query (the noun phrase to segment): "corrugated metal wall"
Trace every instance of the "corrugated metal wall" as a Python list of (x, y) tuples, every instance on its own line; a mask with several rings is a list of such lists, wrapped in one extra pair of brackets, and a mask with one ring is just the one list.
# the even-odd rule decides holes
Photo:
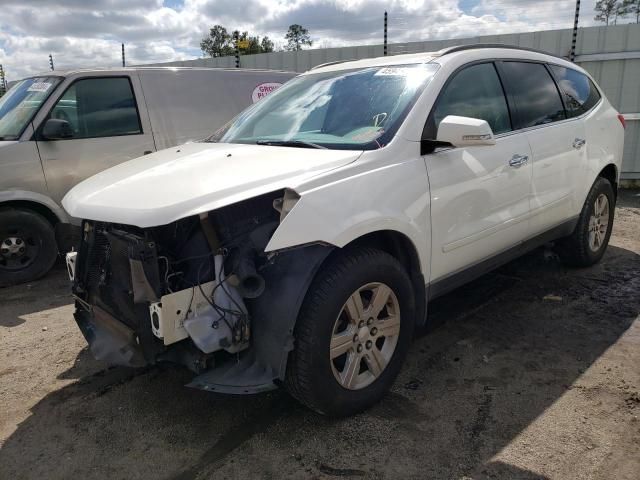
[[(640, 180), (640, 24), (580, 28), (578, 36), (576, 62), (592, 74), (615, 107), (627, 116), (623, 178)], [(449, 46), (473, 43), (491, 43), (508, 44), (539, 49), (561, 56), (568, 56), (570, 50), (572, 33), (571, 29), (497, 35), (448, 40), (389, 44), (389, 55), (414, 52), (435, 51)], [(241, 56), (241, 68), (259, 68), (302, 72), (320, 64), (335, 61), (377, 57), (383, 55), (383, 45), (320, 49)], [(236, 58), (232, 57), (211, 58), (156, 64), (165, 66), (234, 67)]]

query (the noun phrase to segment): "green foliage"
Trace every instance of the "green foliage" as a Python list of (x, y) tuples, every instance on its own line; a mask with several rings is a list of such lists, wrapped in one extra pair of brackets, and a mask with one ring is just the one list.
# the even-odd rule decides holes
[(285, 40), (287, 41), (286, 50), (293, 51), (297, 51), (302, 50), (303, 45), (312, 46), (313, 42), (310, 37), (309, 33), (307, 29), (298, 24), (293, 24), (289, 26), (288, 31), (285, 36)]
[(210, 29), (209, 35), (202, 39), (200, 46), (202, 51), (212, 57), (217, 57), (231, 55), (234, 53), (234, 48), (231, 35), (230, 36), (226, 28), (220, 25), (214, 25), (214, 27)]
[[(235, 31), (229, 33), (226, 28), (220, 25), (215, 25), (210, 30), (209, 35), (202, 39), (200, 46), (201, 50), (206, 54), (212, 57), (217, 57), (235, 55), (236, 36), (240, 43), (239, 53), (242, 55), (272, 52), (274, 47), (273, 42), (266, 36), (261, 40), (259, 36), (251, 36), (248, 31), (243, 32)], [(245, 47), (244, 45), (245, 41), (249, 44)]]
[(266, 36), (262, 38), (260, 45), (261, 49), (263, 53), (269, 53), (274, 51), (274, 43), (273, 41), (269, 39), (270, 38)]

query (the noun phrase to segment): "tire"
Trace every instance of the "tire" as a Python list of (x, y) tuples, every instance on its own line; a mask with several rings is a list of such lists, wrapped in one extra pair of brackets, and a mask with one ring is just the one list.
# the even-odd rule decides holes
[(2, 208), (0, 212), (0, 287), (13, 285), (38, 279), (47, 273), (55, 263), (57, 256), (57, 248), (53, 226), (44, 217), (37, 213), (26, 209)]
[[(415, 323), (415, 301), (410, 279), (402, 265), (391, 255), (375, 249), (356, 249), (340, 252), (317, 274), (303, 302), (294, 333), (295, 347), (289, 359), (285, 384), (290, 394), (303, 404), (316, 412), (335, 417), (348, 416), (364, 410), (377, 403), (390, 387), (398, 374), (409, 347)], [(332, 353), (338, 352), (344, 345), (349, 351), (330, 359), (332, 338), (336, 342), (345, 339)], [(362, 303), (360, 311), (363, 315), (351, 315), (361, 319), (356, 322), (348, 313), (357, 311), (353, 298), (360, 298)], [(374, 313), (382, 303), (373, 301), (377, 294), (385, 302), (379, 314)], [(346, 367), (360, 364), (355, 375), (348, 374), (357, 370)], [(349, 299), (352, 308), (346, 307)], [(357, 340), (352, 335), (361, 335)]]
[[(586, 199), (574, 231), (569, 237), (564, 238), (559, 241), (557, 251), (562, 261), (569, 266), (580, 267), (589, 267), (600, 261), (606, 250), (611, 234), (615, 209), (615, 196), (612, 185), (607, 179), (599, 177), (594, 183)], [(602, 202), (606, 197), (606, 203), (600, 212), (596, 212), (596, 201)], [(598, 203), (602, 207), (604, 203)]]

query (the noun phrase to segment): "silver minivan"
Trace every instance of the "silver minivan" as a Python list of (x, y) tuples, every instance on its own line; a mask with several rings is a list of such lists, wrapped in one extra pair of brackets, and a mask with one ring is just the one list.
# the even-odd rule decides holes
[(65, 212), (60, 203), (66, 192), (82, 180), (117, 164), (162, 149), (207, 137), (252, 103), (260, 99), (296, 74), (285, 72), (252, 70), (149, 67), (100, 70), (79, 70), (64, 72), (54, 72), (18, 81), (0, 100), (0, 286), (34, 280), (50, 270), (59, 252), (67, 251), (73, 245), (78, 223)]

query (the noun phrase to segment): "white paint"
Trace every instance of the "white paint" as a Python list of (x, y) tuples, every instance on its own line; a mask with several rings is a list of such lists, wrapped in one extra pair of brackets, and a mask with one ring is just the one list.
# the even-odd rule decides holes
[(488, 123), (484, 120), (459, 116), (449, 115), (439, 123), (437, 135), (437, 141), (448, 143), (456, 147), (462, 147), (478, 145), (495, 145), (495, 141), (492, 130)]
[(281, 189), (327, 170), (352, 162), (360, 155), (360, 151), (337, 151), (234, 144), (193, 143), (168, 149), (124, 163), (102, 172), (80, 183), (65, 196), (62, 203), (70, 216), (146, 227), (163, 225), (188, 216), (211, 210), (261, 194)]

